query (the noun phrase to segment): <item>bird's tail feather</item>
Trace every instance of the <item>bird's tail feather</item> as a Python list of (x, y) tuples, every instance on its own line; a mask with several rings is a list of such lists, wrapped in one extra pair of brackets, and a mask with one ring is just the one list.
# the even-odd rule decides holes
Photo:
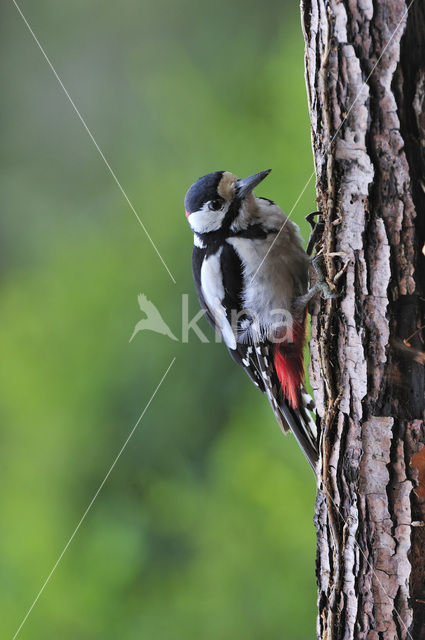
[(293, 390), (297, 400), (295, 404), (284, 393), (284, 389), (280, 388), (280, 378), (273, 381), (273, 377), (270, 373), (269, 348), (266, 344), (256, 347), (258, 369), (264, 382), (265, 389), (270, 403), (276, 418), (284, 434), (291, 430), (314, 472), (315, 473), (318, 459), (317, 430), (315, 422), (309, 411), (314, 409), (314, 402), (303, 386), (302, 379), (296, 381), (298, 386)]
[(279, 405), (280, 416), (276, 417), (284, 420), (294, 435), (305, 456), (313, 470), (316, 471), (318, 459), (317, 438), (317, 432), (316, 425), (308, 410), (303, 407), (294, 409), (282, 401)]

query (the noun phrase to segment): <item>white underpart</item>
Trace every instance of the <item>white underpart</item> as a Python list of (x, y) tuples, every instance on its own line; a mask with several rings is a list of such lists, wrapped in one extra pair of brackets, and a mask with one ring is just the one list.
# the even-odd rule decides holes
[(222, 276), (220, 259), (222, 247), (216, 253), (204, 259), (201, 269), (201, 285), (202, 291), (206, 304), (213, 315), (228, 348), (236, 350), (236, 339), (226, 315), (226, 311), (222, 303), (225, 295)]
[(233, 246), (242, 261), (244, 282), (244, 308), (251, 313), (254, 321), (251, 331), (255, 337), (270, 336), (279, 326), (291, 332), (293, 320), (302, 320), (292, 316), (292, 304), (294, 299), (306, 293), (308, 264), (309, 260), (302, 247), (298, 227), (287, 218), (278, 206), (256, 198), (257, 210), (256, 219), (251, 217), (251, 224), (260, 223), (267, 229), (274, 230), (282, 229), (276, 240), (276, 233), (272, 232), (265, 238), (256, 239), (242, 238), (228, 238), (227, 242)]

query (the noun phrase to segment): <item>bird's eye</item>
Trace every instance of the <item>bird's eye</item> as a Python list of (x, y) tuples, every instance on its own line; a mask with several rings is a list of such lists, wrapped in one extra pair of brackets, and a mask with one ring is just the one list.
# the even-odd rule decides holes
[(222, 200), (218, 199), (214, 200), (213, 200), (208, 203), (208, 208), (215, 211), (221, 209), (222, 205)]

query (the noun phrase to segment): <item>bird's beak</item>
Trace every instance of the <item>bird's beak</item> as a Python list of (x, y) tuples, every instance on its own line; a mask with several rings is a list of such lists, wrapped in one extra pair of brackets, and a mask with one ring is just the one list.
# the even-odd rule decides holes
[(240, 198), (244, 198), (263, 180), (268, 176), (272, 169), (268, 169), (255, 174), (249, 177), (242, 179), (238, 180), (236, 184), (237, 186), (237, 194)]

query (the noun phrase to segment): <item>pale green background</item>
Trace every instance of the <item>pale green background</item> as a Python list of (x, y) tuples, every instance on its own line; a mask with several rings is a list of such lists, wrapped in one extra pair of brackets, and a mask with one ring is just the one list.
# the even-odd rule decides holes
[[(2, 137), (0, 275), (1, 282), (0, 479), (1, 501), (1, 639), (12, 637), (173, 356), (177, 361), (19, 635), (23, 639), (311, 640), (315, 625), (313, 478), (292, 437), (283, 438), (266, 401), (231, 360), (223, 346), (200, 344), (196, 337), (185, 345), (151, 333), (141, 333), (129, 344), (130, 333), (140, 317), (136, 295), (143, 291), (158, 307), (175, 333), (180, 331), (181, 293), (189, 291), (191, 311), (197, 311), (190, 266), (192, 240), (181, 203), (186, 189), (199, 175), (222, 168), (244, 176), (269, 167), (274, 170), (259, 191), (290, 210), (313, 169), (303, 67), (303, 46), (298, 7), (278, 0), (218, 2), (174, 1), (22, 0), (21, 7), (178, 282), (174, 286), (40, 53), (12, 2), (3, 2), (1, 30)], [(292, 215), (298, 223), (315, 206), (312, 183)], [(202, 326), (209, 337), (213, 335), (204, 320)]]

